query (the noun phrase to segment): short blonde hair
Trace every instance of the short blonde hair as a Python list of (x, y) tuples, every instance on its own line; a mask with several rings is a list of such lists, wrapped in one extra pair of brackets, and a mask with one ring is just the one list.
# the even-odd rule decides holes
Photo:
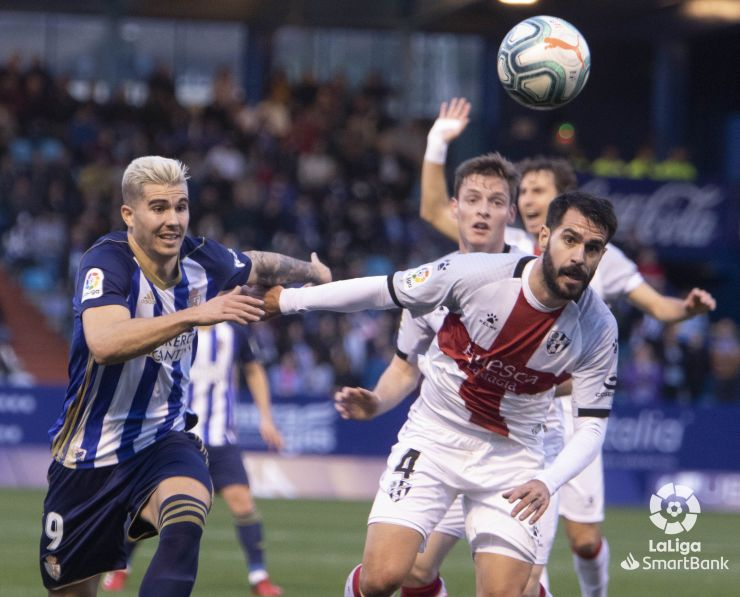
[(130, 204), (132, 200), (143, 197), (143, 186), (147, 184), (156, 184), (170, 186), (175, 186), (185, 183), (189, 178), (187, 166), (178, 160), (157, 156), (145, 156), (133, 160), (124, 171), (122, 179), (122, 196), (124, 204)]

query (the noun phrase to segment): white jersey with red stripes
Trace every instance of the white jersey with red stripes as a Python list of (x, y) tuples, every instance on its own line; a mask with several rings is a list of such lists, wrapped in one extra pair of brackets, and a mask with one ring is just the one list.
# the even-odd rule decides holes
[(487, 431), (505, 436), (523, 445), (541, 447), (544, 423), (555, 386), (569, 378), (573, 380), (573, 398), (578, 414), (585, 416), (606, 416), (610, 410), (616, 376), (617, 346), (616, 324), (609, 310), (591, 289), (586, 289), (577, 303), (572, 301), (560, 309), (549, 309), (537, 301), (528, 285), (533, 263), (525, 264), (521, 254), (488, 254), (451, 255), (415, 269), (395, 274), (389, 286), (398, 304), (416, 314), (426, 312), (434, 305), (443, 305), (450, 309), (428, 352), (420, 398), (409, 417), (423, 416), (426, 412), (458, 428), (480, 433)]

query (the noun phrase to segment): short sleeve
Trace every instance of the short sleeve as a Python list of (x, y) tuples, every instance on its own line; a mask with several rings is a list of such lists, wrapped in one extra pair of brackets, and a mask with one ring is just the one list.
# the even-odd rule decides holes
[(80, 264), (76, 284), (74, 301), (81, 312), (89, 308), (116, 304), (128, 308), (128, 297), (130, 293), (132, 275), (137, 269), (132, 257), (120, 244), (108, 241), (95, 245), (83, 255)]
[(448, 257), (404, 271), (396, 272), (389, 280), (389, 289), (395, 302), (401, 307), (409, 310), (414, 317), (426, 313), (443, 304), (453, 310), (453, 291), (465, 269), (459, 255)]
[(600, 311), (603, 317), (601, 326), (595, 323), (586, 327), (588, 335), (584, 344), (583, 357), (572, 373), (572, 393), (574, 416), (608, 417), (611, 410), (613, 398), (617, 383), (618, 339), (616, 322), (610, 312), (605, 307)]
[(616, 246), (609, 244), (598, 268), (602, 280), (604, 300), (610, 302), (630, 293), (644, 282), (644, 278), (638, 270), (636, 264), (631, 260)]
[(435, 330), (430, 326), (426, 316), (413, 317), (411, 313), (405, 308), (402, 313), (398, 334), (397, 343), (397, 354), (410, 364), (417, 365), (419, 355), (426, 353), (435, 335)]
[(245, 254), (240, 251), (228, 248), (215, 241), (208, 239), (188, 239), (198, 244), (186, 255), (200, 263), (207, 271), (209, 279), (208, 299), (222, 291), (231, 289), (237, 286), (246, 284), (252, 267), (251, 259)]

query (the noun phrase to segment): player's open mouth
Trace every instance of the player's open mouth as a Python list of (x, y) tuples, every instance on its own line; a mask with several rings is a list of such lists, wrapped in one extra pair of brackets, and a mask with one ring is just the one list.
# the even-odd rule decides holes
[(473, 226), (474, 229), (479, 230), (485, 231), (490, 230), (490, 226), (488, 224), (478, 222), (480, 223), (475, 223)]

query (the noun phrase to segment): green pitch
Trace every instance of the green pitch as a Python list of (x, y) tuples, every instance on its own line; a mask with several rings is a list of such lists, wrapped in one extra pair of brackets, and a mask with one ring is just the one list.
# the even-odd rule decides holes
[[(368, 503), (300, 500), (263, 500), (259, 503), (265, 522), (268, 564), (273, 580), (284, 587), (288, 597), (340, 597), (347, 573), (361, 558)], [(630, 552), (639, 561), (648, 554), (648, 540), (661, 541), (667, 539), (648, 521), (646, 510), (610, 509), (607, 515), (605, 533), (610, 541), (612, 557), (610, 595), (636, 597), (660, 595), (720, 597), (740, 594), (740, 515), (703, 513), (690, 533), (680, 536), (682, 541), (701, 542), (701, 554), (702, 558), (725, 558), (729, 560), (729, 571), (691, 571), (623, 570), (619, 564)], [(40, 582), (37, 561), (42, 491), (0, 490), (1, 527), (3, 539), (0, 543), (0, 594), (4, 597), (25, 597), (44, 594)], [(208, 521), (201, 550), (199, 575), (194, 594), (199, 597), (243, 597), (247, 595), (245, 566), (228, 513), (222, 501), (217, 499)], [(451, 597), (472, 597), (474, 593), (471, 561), (464, 544), (459, 544), (446, 563), (443, 572)], [(549, 567), (555, 597), (575, 597), (579, 595), (569, 553), (561, 531), (558, 536)], [(136, 553), (129, 589), (119, 595), (133, 596), (157, 541), (148, 539)], [(654, 553), (655, 557), (678, 556)]]

